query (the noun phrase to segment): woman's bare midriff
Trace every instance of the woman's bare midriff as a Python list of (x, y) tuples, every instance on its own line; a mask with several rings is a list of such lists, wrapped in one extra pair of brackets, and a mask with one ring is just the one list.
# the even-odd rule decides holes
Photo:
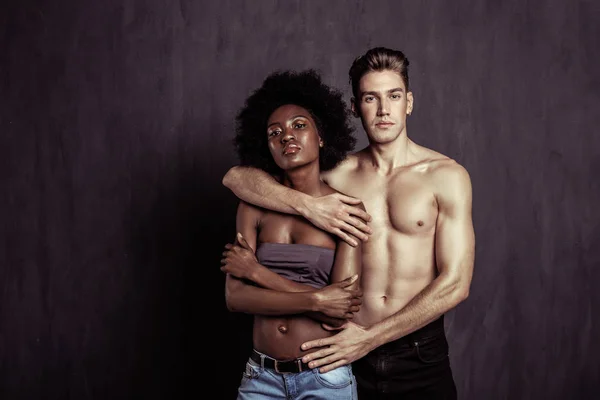
[(319, 349), (314, 349), (308, 352), (300, 350), (301, 344), (307, 341), (331, 336), (337, 332), (328, 331), (321, 327), (321, 323), (305, 316), (268, 317), (256, 315), (254, 319), (253, 336), (254, 348), (258, 351), (271, 357), (281, 361), (294, 359)]

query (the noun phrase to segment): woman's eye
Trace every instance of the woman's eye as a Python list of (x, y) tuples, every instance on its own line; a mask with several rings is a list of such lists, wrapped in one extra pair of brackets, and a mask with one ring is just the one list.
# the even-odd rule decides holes
[(306, 124), (304, 123), (297, 123), (293, 126), (297, 129), (302, 129), (306, 127)]
[(272, 130), (274, 131), (270, 131), (268, 134), (269, 137), (278, 135), (281, 132), (278, 130)]

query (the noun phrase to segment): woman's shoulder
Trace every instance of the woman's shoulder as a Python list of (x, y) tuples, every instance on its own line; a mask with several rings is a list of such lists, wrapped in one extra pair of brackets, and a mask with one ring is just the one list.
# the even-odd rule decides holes
[(237, 211), (239, 215), (242, 215), (259, 217), (267, 210), (262, 209), (262, 208), (247, 202), (240, 200), (238, 204), (238, 206)]

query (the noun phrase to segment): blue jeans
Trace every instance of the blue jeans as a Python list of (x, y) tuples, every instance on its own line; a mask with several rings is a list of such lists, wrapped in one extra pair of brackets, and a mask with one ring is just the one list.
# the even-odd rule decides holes
[(353, 375), (351, 365), (343, 366), (326, 373), (320, 373), (317, 368), (296, 373), (279, 373), (272, 369), (265, 368), (253, 360), (249, 359), (239, 387), (237, 400), (273, 399), (324, 400), (334, 399), (347, 400), (357, 400), (357, 394), (356, 381)]

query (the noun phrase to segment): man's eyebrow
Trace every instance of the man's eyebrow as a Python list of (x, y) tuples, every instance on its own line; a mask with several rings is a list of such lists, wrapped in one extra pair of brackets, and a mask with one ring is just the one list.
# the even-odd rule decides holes
[[(361, 96), (368, 95), (379, 95), (380, 92), (374, 91), (366, 91), (361, 93)], [(399, 92), (404, 92), (404, 89), (400, 87), (396, 87), (398, 88), (394, 88), (387, 91), (386, 93), (391, 93), (401, 91)]]

